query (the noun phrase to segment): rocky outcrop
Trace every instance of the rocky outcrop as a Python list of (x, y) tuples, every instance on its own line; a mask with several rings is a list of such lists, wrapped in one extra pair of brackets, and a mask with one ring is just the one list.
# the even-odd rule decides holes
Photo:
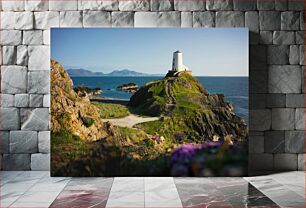
[(116, 128), (107, 123), (101, 121), (99, 109), (96, 106), (92, 105), (87, 97), (80, 97), (73, 89), (73, 83), (66, 71), (63, 68), (60, 63), (52, 60), (51, 63), (51, 97), (52, 95), (51, 104), (51, 130), (54, 132), (59, 132), (63, 131), (68, 132), (79, 137), (84, 140), (93, 141), (108, 137), (119, 137), (119, 133)]
[(89, 98), (93, 96), (102, 94), (104, 92), (99, 88), (91, 88), (84, 86), (80, 85), (82, 86), (75, 87), (74, 90), (77, 94), (78, 96), (83, 97), (89, 97)]
[(117, 90), (124, 91), (130, 93), (135, 93), (139, 88), (139, 86), (137, 84), (133, 83), (129, 83), (121, 85), (116, 88)]
[(240, 141), (246, 141), (248, 129), (242, 118), (236, 115), (231, 104), (225, 101), (224, 95), (220, 94), (210, 94), (193, 76), (188, 73), (182, 72), (175, 76), (169, 76), (159, 80), (151, 82), (140, 88), (130, 99), (129, 106), (136, 109), (140, 113), (152, 116), (161, 116), (164, 120), (158, 126), (156, 130), (162, 135), (170, 135), (174, 142), (180, 143), (184, 141), (193, 142), (198, 142), (209, 141), (217, 137), (224, 137), (232, 134), (233, 140)]

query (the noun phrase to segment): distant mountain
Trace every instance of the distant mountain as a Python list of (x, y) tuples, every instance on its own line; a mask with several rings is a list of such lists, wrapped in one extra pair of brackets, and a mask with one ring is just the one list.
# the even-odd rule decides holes
[(87, 76), (104, 76), (104, 73), (100, 72), (93, 72), (89, 70), (83, 69), (68, 69), (66, 70), (70, 77), (75, 77), (82, 76), (80, 77)]
[(147, 76), (150, 74), (142, 73), (126, 69), (122, 69), (124, 70), (115, 70), (112, 72), (108, 74), (105, 75), (109, 76)]
[(119, 70), (115, 70), (109, 73), (95, 72), (89, 71), (91, 70), (81, 69), (68, 69), (66, 70), (70, 77), (88, 77), (107, 76), (121, 76), (119, 77), (126, 76), (161, 76), (158, 74), (150, 74), (142, 73), (126, 69)]

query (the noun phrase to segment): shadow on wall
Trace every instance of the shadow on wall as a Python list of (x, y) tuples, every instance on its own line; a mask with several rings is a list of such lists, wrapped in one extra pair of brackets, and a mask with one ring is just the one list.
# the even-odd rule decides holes
[[(250, 32), (249, 71), (249, 99), (250, 121), (249, 126), (250, 130), (249, 135), (249, 175), (255, 175), (276, 172), (299, 170), (304, 170), (304, 130), (304, 99), (303, 78), (303, 68), (299, 65), (304, 65), (304, 60), (300, 58), (304, 51), (299, 45), (284, 45), (283, 39), (280, 43), (276, 37), (279, 31), (263, 31), (259, 32)], [(295, 52), (299, 55), (291, 54)]]

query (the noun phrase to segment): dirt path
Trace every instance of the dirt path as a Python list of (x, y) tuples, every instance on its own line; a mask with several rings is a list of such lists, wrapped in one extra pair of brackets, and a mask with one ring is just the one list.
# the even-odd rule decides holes
[(128, 116), (123, 118), (104, 119), (101, 120), (105, 122), (109, 121), (111, 124), (123, 127), (125, 127), (131, 128), (135, 125), (141, 123), (152, 121), (158, 120), (160, 118), (158, 117), (148, 117), (146, 118), (142, 117), (132, 114)]
[(168, 102), (167, 106), (170, 112), (172, 112), (175, 106), (175, 100), (171, 92), (171, 81), (168, 81), (167, 84), (167, 94), (169, 98), (169, 104)]

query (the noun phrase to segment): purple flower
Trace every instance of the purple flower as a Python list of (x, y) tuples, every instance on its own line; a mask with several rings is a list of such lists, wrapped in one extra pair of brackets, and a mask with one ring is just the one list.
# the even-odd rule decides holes
[(206, 142), (202, 144), (191, 144), (193, 143), (188, 144), (184, 144), (180, 146), (175, 149), (174, 150), (171, 157), (171, 161), (172, 163), (181, 162), (189, 162), (189, 161), (195, 154), (201, 150), (207, 150), (212, 149), (219, 148), (221, 144), (221, 142)]

